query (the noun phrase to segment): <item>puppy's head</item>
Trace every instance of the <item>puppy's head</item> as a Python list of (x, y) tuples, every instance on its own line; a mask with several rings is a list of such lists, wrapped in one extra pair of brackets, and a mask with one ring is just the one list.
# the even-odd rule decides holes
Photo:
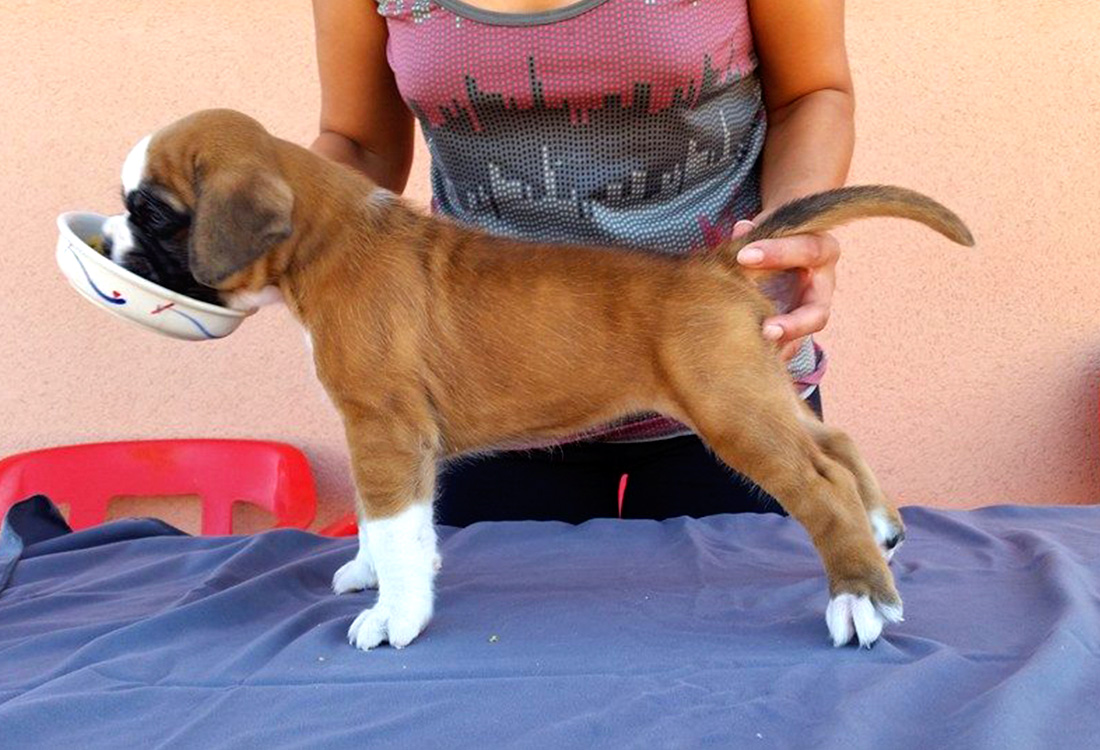
[(128, 155), (122, 169), (123, 197), (128, 214), (109, 219), (103, 235), (112, 260), (148, 279), (188, 296), (217, 303), (252, 294), (276, 282), (288, 253), (272, 258), (276, 249), (287, 244), (293, 233), (292, 215), (295, 197), (280, 170), (275, 139), (250, 117), (227, 110), (208, 110), (191, 115), (141, 140)]

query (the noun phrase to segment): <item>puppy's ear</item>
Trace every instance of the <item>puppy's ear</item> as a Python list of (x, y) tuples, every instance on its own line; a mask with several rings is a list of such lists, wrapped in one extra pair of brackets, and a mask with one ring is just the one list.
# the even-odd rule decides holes
[(214, 288), (233, 274), (243, 269), (290, 236), (292, 232), (293, 193), (285, 181), (269, 170), (258, 168), (245, 171), (223, 170), (204, 179), (200, 185), (189, 239), (188, 260), (191, 272), (198, 281)]

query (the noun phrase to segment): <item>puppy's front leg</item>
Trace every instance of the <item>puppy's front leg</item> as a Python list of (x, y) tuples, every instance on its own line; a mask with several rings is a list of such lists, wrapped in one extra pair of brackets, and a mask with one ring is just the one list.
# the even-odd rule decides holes
[[(377, 576), (370, 550), (367, 521), (360, 515), (358, 521), (358, 549), (355, 557), (340, 567), (333, 576), (332, 583), (333, 592), (338, 595), (370, 588), (375, 588), (378, 584)], [(357, 507), (362, 508), (362, 501), (357, 501)]]
[(417, 637), (427, 624), (433, 612), (436, 536), (432, 522), (430, 502), (414, 502), (392, 517), (365, 520), (365, 527), (378, 577), (379, 595), (374, 606), (361, 612), (349, 628), (348, 641), (360, 649), (368, 650), (386, 641), (396, 648), (404, 647)]
[(360, 504), (360, 554), (349, 565), (361, 564), (356, 573), (365, 573), (364, 563), (369, 560), (377, 577), (378, 598), (374, 606), (360, 613), (348, 630), (349, 643), (366, 651), (386, 641), (398, 648), (408, 645), (426, 626), (433, 612), (434, 578), (438, 564), (437, 543), (432, 517), (435, 464), (432, 456), (420, 451), (399, 451), (376, 443), (372, 445), (353, 445), (352, 454)]

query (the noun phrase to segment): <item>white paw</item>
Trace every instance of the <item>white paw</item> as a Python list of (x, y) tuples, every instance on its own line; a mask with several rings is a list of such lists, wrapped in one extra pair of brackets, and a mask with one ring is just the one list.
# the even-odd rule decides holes
[(905, 538), (905, 531), (881, 509), (876, 509), (869, 512), (868, 516), (872, 527), (875, 540), (885, 559), (889, 562), (900, 547)]
[(378, 581), (374, 567), (370, 560), (357, 555), (355, 558), (341, 566), (335, 573), (332, 580), (332, 589), (337, 595), (377, 587)]
[(362, 611), (348, 629), (348, 639), (350, 644), (364, 651), (369, 650), (387, 641), (394, 647), (399, 649), (408, 645), (420, 634), (431, 618), (431, 604), (416, 606), (416, 604), (387, 604), (379, 602), (375, 607)]
[(834, 646), (844, 646), (852, 640), (853, 635), (857, 637), (860, 645), (869, 648), (879, 637), (886, 621), (895, 623), (903, 621), (901, 605), (874, 604), (869, 597), (846, 593), (842, 593), (831, 599), (826, 611), (826, 621)]
[[(360, 613), (348, 629), (348, 641), (361, 650), (369, 650), (387, 641), (396, 648), (403, 648), (417, 637), (430, 620), (433, 609), (433, 580), (440, 561), (436, 545), (437, 538), (431, 519), (431, 503), (415, 503), (393, 517), (362, 522), (359, 529), (360, 551), (354, 562), (367, 561), (372, 580), (376, 571), (380, 597), (374, 607)], [(361, 567), (350, 576), (363, 578), (366, 571)]]

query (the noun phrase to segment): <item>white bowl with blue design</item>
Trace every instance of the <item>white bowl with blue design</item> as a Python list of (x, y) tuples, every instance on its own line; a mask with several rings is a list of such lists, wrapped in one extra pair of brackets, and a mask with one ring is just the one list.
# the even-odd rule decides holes
[(196, 341), (219, 339), (231, 333), (254, 311), (237, 311), (184, 296), (141, 277), (118, 265), (92, 247), (91, 243), (102, 237), (105, 216), (91, 212), (67, 212), (58, 217), (59, 236), (56, 254), (58, 264), (71, 285), (86, 299), (119, 317), (172, 338)]

